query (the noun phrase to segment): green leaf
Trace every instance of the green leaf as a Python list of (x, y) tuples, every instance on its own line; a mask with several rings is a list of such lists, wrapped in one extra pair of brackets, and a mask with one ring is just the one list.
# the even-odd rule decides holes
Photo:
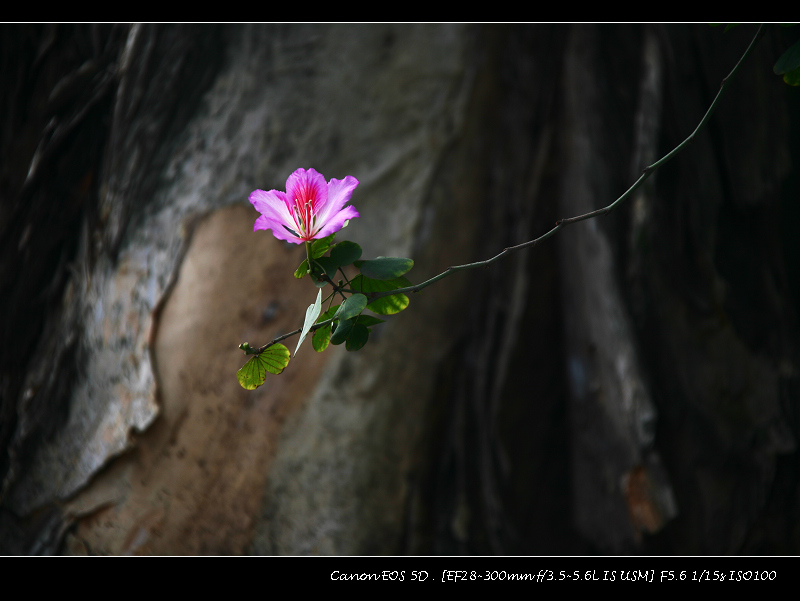
[[(312, 338), (312, 346), (316, 352), (323, 352), (329, 345), (331, 334), (331, 325), (329, 324), (316, 330), (315, 331)], [(332, 307), (318, 318), (317, 323), (321, 323), (330, 319), (338, 312), (339, 304)]]
[(343, 343), (348, 337), (357, 319), (352, 318), (347, 320), (339, 322), (335, 329), (334, 329), (330, 338), (330, 344), (337, 345)]
[(335, 233), (323, 238), (315, 240), (312, 244), (311, 252), (314, 259), (321, 257), (328, 251), (332, 243), (335, 236)]
[(386, 322), (373, 316), (361, 314), (358, 319), (357, 323), (368, 327), (382, 323)]
[(367, 305), (367, 298), (365, 295), (358, 293), (354, 293), (342, 303), (337, 316), (339, 320), (344, 321), (359, 315)]
[[(405, 277), (396, 278), (389, 280), (377, 280), (366, 277), (362, 275), (357, 275), (351, 282), (352, 289), (361, 292), (367, 296), (371, 293), (389, 291), (401, 288), (413, 286)], [(406, 308), (409, 304), (409, 298), (403, 293), (385, 297), (368, 303), (366, 308), (375, 313), (382, 315), (390, 315), (398, 313)]]
[(300, 279), (304, 277), (308, 273), (309, 269), (308, 260), (304, 259), (303, 261), (294, 273), (294, 277)]
[[(385, 321), (375, 317), (363, 314), (340, 323), (337, 319), (336, 325), (341, 327), (336, 327), (335, 331), (340, 332), (333, 343), (340, 344), (345, 341), (347, 350), (358, 350), (366, 344), (371, 330), (369, 326), (376, 325)], [(330, 324), (316, 330), (312, 338), (312, 345), (317, 352), (323, 352), (332, 341), (331, 325)], [(319, 317), (317, 323), (323, 322), (333, 317), (338, 312), (338, 304)]]
[(411, 259), (395, 257), (378, 257), (378, 258), (361, 262), (359, 266), (361, 272), (365, 277), (377, 280), (390, 280), (402, 276), (413, 268), (414, 263)]
[(337, 272), (338, 267), (334, 261), (329, 257), (320, 257), (313, 260), (314, 265), (311, 272), (316, 285), (321, 288), (328, 282), (322, 276), (323, 272), (331, 281)]
[(351, 264), (356, 261), (361, 257), (362, 251), (361, 247), (356, 243), (349, 241), (342, 241), (333, 246), (329, 257), (337, 264), (337, 267), (342, 267)]
[(324, 313), (319, 316), (317, 323), (320, 323), (334, 317), (338, 311), (340, 305), (337, 304), (332, 306)]
[(331, 326), (328, 325), (324, 327), (317, 329), (312, 336), (312, 346), (316, 352), (323, 352), (329, 345), (331, 334)]
[(775, 64), (773, 69), (776, 75), (781, 75), (793, 71), (800, 68), (800, 41), (797, 41), (788, 49), (781, 56)]
[(791, 86), (800, 86), (800, 67), (784, 74), (783, 79), (785, 83)]
[(297, 345), (294, 355), (296, 354), (309, 331), (312, 325), (316, 322), (321, 310), (321, 294), (322, 290), (320, 288), (316, 301), (311, 305), (307, 309), (303, 327)]
[(361, 349), (368, 341), (370, 331), (366, 326), (361, 324), (360, 320), (354, 324), (347, 338), (345, 347), (347, 351), (356, 351)]
[[(262, 352), (251, 357), (237, 372), (237, 378), (241, 386), (247, 390), (254, 390), (263, 384), (266, 378), (267, 372), (277, 375), (281, 373), (288, 364), (290, 357), (290, 353), (287, 347), (281, 344), (274, 344), (266, 349)], [(246, 353), (248, 349), (243, 349)]]

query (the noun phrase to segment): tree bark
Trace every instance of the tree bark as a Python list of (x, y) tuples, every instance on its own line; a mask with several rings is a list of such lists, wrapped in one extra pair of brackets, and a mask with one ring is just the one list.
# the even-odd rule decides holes
[(297, 327), (316, 290), (291, 276), (304, 253), (252, 228), (256, 215), (246, 198), (254, 188), (279, 188), (296, 167), (314, 167), (329, 178), (355, 175), (360, 182), (352, 201), (361, 213), (337, 238), (357, 241), (368, 256), (411, 256), (415, 282), (543, 234), (557, 220), (607, 205), (627, 189), (643, 169), (691, 134), (756, 27), (623, 26), (295, 25), (259, 26), (3, 26), (0, 147), (0, 548), (4, 553), (197, 554), (372, 554), (797, 553), (800, 547), (797, 309), (800, 254), (792, 226), (797, 222), (798, 98), (770, 69), (797, 34), (793, 29), (771, 28), (734, 80), (705, 131), (613, 214), (568, 226), (553, 238), (479, 270), (458, 273), (412, 297), (410, 308), (376, 328), (367, 347), (355, 354), (338, 347), (317, 355), (306, 342), (285, 372), (252, 393), (238, 387), (239, 342), (258, 344)]

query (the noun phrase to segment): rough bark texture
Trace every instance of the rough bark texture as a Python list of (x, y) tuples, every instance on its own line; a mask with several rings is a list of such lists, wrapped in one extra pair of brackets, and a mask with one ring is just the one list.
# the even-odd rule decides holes
[(796, 553), (800, 551), (799, 387), (796, 319), (800, 277), (800, 246), (796, 243), (799, 98), (770, 69), (796, 32), (771, 28), (694, 144), (653, 176), (634, 198), (607, 217), (571, 225), (540, 246), (510, 255), (485, 270), (457, 274), (411, 298), (411, 308), (375, 329), (369, 345), (356, 354), (337, 347), (317, 355), (306, 342), (285, 372), (252, 393), (238, 387), (239, 342), (258, 344), (297, 327), (316, 289), (291, 277), (304, 251), (251, 228), (256, 215), (246, 200), (250, 190), (279, 188), (297, 167), (314, 167), (329, 178), (352, 174), (361, 181), (352, 201), (362, 214), (339, 237), (357, 241), (368, 256), (412, 256), (414, 282), (542, 234), (557, 220), (610, 204), (651, 163), (691, 133), (755, 31), (745, 25), (726, 33), (704, 26), (464, 26), (460, 25), (102, 26), (3, 26), (0, 96), (0, 551), (7, 553), (193, 554)]

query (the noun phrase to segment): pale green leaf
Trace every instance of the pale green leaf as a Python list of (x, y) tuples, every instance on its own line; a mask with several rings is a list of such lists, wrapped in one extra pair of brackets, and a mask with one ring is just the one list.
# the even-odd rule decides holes
[(237, 378), (241, 386), (248, 390), (254, 390), (263, 384), (266, 378), (267, 372), (277, 375), (281, 373), (288, 364), (290, 357), (290, 352), (283, 344), (274, 344), (260, 353), (253, 356), (237, 372)]
[(316, 321), (321, 311), (321, 294), (322, 290), (320, 289), (316, 300), (314, 304), (310, 305), (307, 309), (303, 327), (298, 342), (294, 355), (296, 354), (309, 331), (312, 326)]

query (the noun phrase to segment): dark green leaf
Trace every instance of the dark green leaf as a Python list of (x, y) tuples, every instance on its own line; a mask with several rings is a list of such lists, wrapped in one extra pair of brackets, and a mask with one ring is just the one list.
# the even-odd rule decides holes
[(800, 41), (796, 42), (788, 49), (784, 53), (775, 64), (774, 68), (774, 72), (779, 75), (787, 74), (800, 68)]
[(367, 299), (365, 295), (359, 293), (355, 293), (346, 299), (342, 304), (337, 317), (339, 320), (344, 321), (359, 315), (367, 305)]
[(314, 265), (311, 271), (312, 277), (318, 287), (323, 287), (327, 282), (322, 276), (322, 272), (330, 279), (332, 280), (336, 273), (338, 267), (334, 261), (329, 257), (320, 257), (313, 260)]
[[(333, 344), (339, 344), (346, 342), (346, 350), (358, 350), (366, 344), (370, 331), (369, 326), (376, 325), (385, 321), (372, 316), (360, 314), (355, 318), (341, 322), (337, 321), (339, 327), (335, 328), (334, 335), (336, 331), (340, 332), (338, 337), (334, 339)], [(317, 352), (323, 352), (332, 341), (332, 328), (330, 324), (315, 330), (312, 339), (312, 345)], [(328, 310), (318, 318), (317, 323), (326, 321), (334, 316), (338, 310), (339, 304)]]
[(413, 268), (414, 263), (411, 259), (396, 257), (379, 257), (375, 259), (365, 261), (359, 265), (361, 272), (365, 277), (377, 280), (390, 280), (402, 276)]
[(350, 264), (359, 259), (362, 253), (361, 247), (356, 243), (349, 241), (342, 241), (333, 246), (330, 255), (331, 259), (337, 264), (337, 267), (342, 267)]
[(337, 326), (333, 332), (330, 339), (330, 343), (334, 345), (340, 344), (346, 340), (355, 324), (356, 320), (354, 319), (350, 319), (345, 321), (339, 321)]
[(358, 319), (357, 323), (368, 327), (382, 323), (386, 322), (373, 316), (361, 314)]
[(347, 351), (356, 351), (361, 349), (367, 343), (369, 336), (369, 329), (365, 326), (357, 322), (352, 328), (347, 338), (345, 347)]
[(290, 357), (290, 353), (287, 347), (281, 344), (274, 344), (266, 349), (261, 353), (250, 358), (244, 366), (237, 371), (237, 378), (241, 386), (248, 390), (254, 390), (263, 384), (266, 378), (267, 372), (277, 375), (281, 373), (288, 364)]

